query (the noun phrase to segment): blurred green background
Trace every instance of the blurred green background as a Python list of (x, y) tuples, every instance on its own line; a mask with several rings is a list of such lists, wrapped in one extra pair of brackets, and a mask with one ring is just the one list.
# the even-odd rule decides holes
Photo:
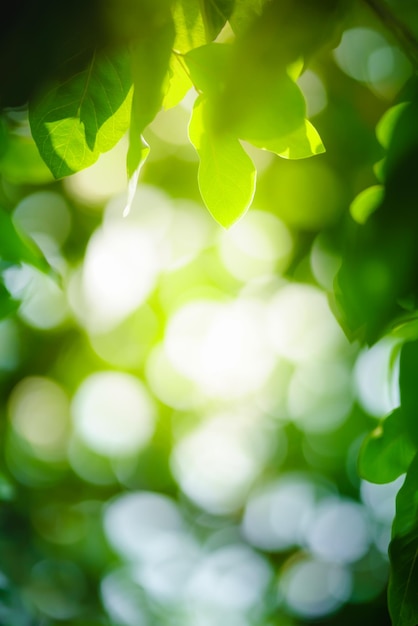
[(25, 110), (7, 109), (4, 120), (12, 131), (0, 159), (0, 199), (22, 232), (33, 238), (61, 279), (57, 280), (25, 264), (4, 270), (5, 287), (21, 302), (16, 313), (0, 322), (1, 447), (0, 458), (0, 624), (4, 626), (296, 626), (300, 624), (389, 624), (385, 597), (388, 572), (387, 550), (399, 482), (377, 486), (359, 478), (356, 465), (360, 443), (381, 417), (398, 405), (396, 348), (400, 340), (385, 338), (369, 349), (348, 341), (331, 311), (329, 296), (340, 265), (344, 238), (351, 228), (350, 203), (363, 189), (380, 184), (378, 163), (385, 156), (374, 130), (383, 113), (401, 98), (413, 73), (408, 59), (364, 8), (350, 12), (340, 41), (316, 56), (299, 80), (309, 113), (327, 148), (326, 154), (303, 161), (288, 161), (247, 146), (260, 174), (252, 209), (227, 232), (215, 223), (201, 204), (196, 179), (197, 159), (186, 132), (194, 95), (190, 92), (179, 106), (158, 115), (145, 136), (152, 148), (129, 217), (121, 217), (126, 200), (125, 139), (89, 169), (55, 183), (31, 141)]

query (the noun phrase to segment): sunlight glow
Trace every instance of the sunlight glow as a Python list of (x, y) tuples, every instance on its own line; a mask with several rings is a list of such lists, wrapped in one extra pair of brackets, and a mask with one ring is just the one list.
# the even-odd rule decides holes
[(221, 233), (220, 240), (220, 252), (223, 263), (229, 272), (239, 280), (246, 281), (260, 275), (270, 274), (276, 270), (282, 271), (286, 269), (291, 257), (293, 246), (292, 238), (288, 229), (278, 218), (268, 212), (254, 210), (229, 230)]
[(76, 429), (80, 436), (92, 450), (111, 457), (131, 453), (143, 447), (151, 438), (154, 428), (154, 416), (155, 410), (151, 399), (143, 384), (136, 378), (125, 373), (107, 371), (94, 373), (84, 380), (75, 394), (72, 405), (72, 412)]
[(342, 331), (330, 310), (325, 293), (313, 286), (304, 284), (289, 284), (278, 292), (271, 302), (268, 317), (268, 330), (273, 346), (279, 355), (284, 357), (295, 363), (328, 357), (347, 347), (348, 343)]
[(227, 304), (214, 301), (194, 301), (187, 304), (173, 315), (168, 324), (165, 341), (165, 348), (169, 359), (181, 374), (195, 381), (205, 394), (211, 397), (232, 398), (239, 398), (256, 392), (264, 385), (275, 365), (275, 357), (264, 334), (264, 325), (259, 323), (265, 315), (264, 304), (260, 301), (243, 299)]
[(135, 560), (144, 561), (153, 560), (164, 554), (168, 546), (175, 544), (184, 534), (185, 529), (181, 515), (175, 502), (167, 496), (150, 492), (132, 492), (117, 496), (106, 508), (104, 518), (104, 526), (107, 538), (115, 550), (122, 556), (130, 561)]
[(83, 285), (84, 297), (89, 309), (92, 325), (106, 330), (118, 323), (143, 303), (154, 286), (158, 270), (158, 261), (154, 250), (147, 236), (138, 228), (126, 223), (115, 223), (110, 226), (105, 226), (96, 231), (90, 240), (86, 254), (83, 272)]
[(322, 360), (299, 364), (290, 381), (288, 393), (288, 407), (289, 415), (297, 426), (308, 432), (321, 432), (334, 429), (341, 425), (347, 417), (353, 403), (351, 372), (346, 361), (328, 361)]
[(365, 410), (370, 414), (376, 417), (382, 417), (400, 405), (399, 384), (399, 355), (394, 359), (396, 349), (399, 344), (399, 340), (384, 338), (368, 349), (364, 348), (357, 359), (354, 370), (354, 376), (358, 399)]
[(219, 514), (233, 512), (242, 505), (252, 483), (259, 473), (270, 451), (269, 440), (261, 429), (261, 424), (251, 416), (218, 415), (204, 422), (184, 437), (174, 446), (171, 459), (172, 470), (183, 490), (189, 497), (206, 510)]
[(338, 563), (350, 563), (360, 559), (367, 551), (371, 540), (366, 509), (359, 504), (348, 500), (339, 500), (335, 498), (323, 501), (317, 510), (307, 532), (308, 545), (313, 553), (324, 561)]
[(28, 442), (36, 455), (47, 460), (62, 459), (65, 454), (70, 422), (69, 415), (69, 400), (64, 390), (56, 383), (48, 378), (38, 377), (30, 377), (22, 379), (13, 390), (9, 400), (9, 415), (14, 428), (18, 435)]
[(317, 618), (333, 612), (349, 599), (352, 587), (352, 581), (350, 573), (345, 567), (324, 562), (308, 557), (296, 561), (285, 566), (280, 584), (280, 590), (284, 597), (286, 605), (294, 613), (304, 618)]

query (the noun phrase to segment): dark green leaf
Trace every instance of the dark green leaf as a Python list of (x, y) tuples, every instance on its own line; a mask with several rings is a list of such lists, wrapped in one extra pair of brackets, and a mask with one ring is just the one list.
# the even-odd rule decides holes
[(226, 133), (218, 134), (211, 126), (207, 102), (201, 97), (196, 101), (189, 129), (189, 136), (198, 153), (200, 160), (198, 179), (199, 186), (202, 197), (208, 209), (215, 219), (224, 227), (229, 227), (243, 215), (251, 204), (255, 189), (256, 172), (254, 165), (236, 137)]
[(56, 178), (67, 176), (88, 166), (95, 162), (100, 154), (112, 148), (125, 133), (129, 125), (130, 107), (129, 91), (131, 86), (131, 71), (128, 51), (124, 50), (114, 54), (102, 52), (95, 53), (88, 66), (81, 72), (76, 73), (64, 83), (55, 85), (46, 91), (36, 100), (30, 103), (29, 116), (32, 133), (42, 157)]
[(368, 481), (381, 484), (391, 482), (406, 472), (416, 452), (416, 449), (405, 430), (400, 407), (383, 420), (379, 424), (366, 438), (360, 451), (359, 462), (359, 474)]
[(399, 379), (401, 403), (402, 411), (404, 416), (405, 426), (414, 443), (418, 446), (418, 422), (417, 399), (417, 384), (418, 362), (418, 341), (411, 341), (404, 344), (401, 351)]
[(396, 514), (393, 526), (391, 543), (389, 547), (389, 554), (392, 568), (388, 591), (389, 610), (391, 615), (393, 626), (415, 626), (418, 622), (418, 493), (418, 454), (411, 464), (404, 483), (398, 494), (396, 502)]

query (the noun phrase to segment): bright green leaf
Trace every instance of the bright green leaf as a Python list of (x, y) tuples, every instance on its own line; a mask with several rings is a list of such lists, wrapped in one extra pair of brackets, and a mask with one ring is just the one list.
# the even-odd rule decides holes
[(411, 464), (407, 473), (405, 481), (398, 494), (396, 502), (396, 514), (392, 531), (392, 539), (389, 549), (389, 553), (391, 564), (391, 574), (388, 591), (388, 600), (393, 626), (415, 626), (418, 622), (418, 493), (418, 454)]
[(167, 90), (162, 103), (163, 108), (167, 110), (177, 105), (184, 97), (188, 91), (192, 88), (193, 84), (190, 78), (184, 61), (182, 56), (174, 52), (171, 56), (169, 66), (169, 77)]
[(402, 113), (407, 106), (407, 103), (403, 102), (394, 106), (387, 110), (378, 123), (376, 127), (376, 135), (380, 143), (384, 148), (388, 148), (393, 136), (394, 130)]
[(288, 135), (281, 138), (261, 141), (252, 141), (253, 145), (260, 148), (268, 150), (284, 158), (291, 159), (301, 159), (324, 153), (325, 149), (319, 134), (313, 125), (306, 119), (303, 124), (297, 129)]
[(237, 117), (235, 126), (239, 137), (255, 144), (285, 138), (289, 138), (292, 133), (297, 133), (302, 127), (301, 136), (306, 133), (304, 126), (305, 122), (305, 101), (299, 88), (285, 72), (280, 76), (268, 78), (261, 70), (260, 75), (253, 82), (251, 89), (245, 87), (241, 94), (243, 99), (241, 108), (242, 114)]
[(405, 431), (400, 407), (383, 420), (379, 424), (366, 438), (360, 451), (359, 462), (359, 472), (362, 477), (371, 482), (380, 484), (391, 482), (406, 472), (416, 452), (415, 447)]
[(203, 45), (207, 43), (205, 28), (198, 0), (177, 0), (173, 10), (173, 16), (175, 27), (176, 35), (174, 43), (174, 49), (178, 52), (185, 53), (192, 49)]
[(42, 157), (56, 178), (69, 175), (93, 164), (101, 153), (111, 149), (121, 138), (129, 126), (131, 73), (128, 52), (124, 50), (113, 55), (104, 52), (95, 53), (88, 66), (82, 72), (78, 72), (62, 84), (54, 85), (29, 106), (29, 117), (32, 133)]
[(255, 189), (256, 171), (251, 160), (237, 139), (232, 135), (226, 133), (218, 134), (211, 127), (209, 114), (206, 101), (201, 96), (195, 104), (189, 128), (189, 136), (198, 153), (200, 160), (198, 176), (198, 181), (201, 194), (208, 209), (215, 219), (224, 227), (229, 227), (243, 215), (251, 204)]
[(155, 26), (146, 35), (135, 41), (132, 47), (132, 68), (134, 89), (129, 137), (130, 141), (127, 157), (127, 168), (129, 180), (128, 201), (124, 214), (128, 213), (135, 191), (140, 171), (149, 152), (149, 147), (142, 136), (145, 129), (152, 121), (161, 108), (168, 79), (169, 64), (174, 37), (174, 26), (168, 11), (163, 22), (155, 20)]
[(231, 44), (212, 43), (192, 50), (184, 56), (184, 60), (188, 69), (192, 82), (198, 90), (208, 95), (218, 95), (224, 84), (226, 72), (230, 63), (231, 55)]
[(360, 224), (364, 224), (372, 213), (377, 209), (383, 200), (384, 196), (384, 187), (381, 185), (374, 185), (360, 192), (353, 201), (350, 206), (350, 212), (354, 220)]

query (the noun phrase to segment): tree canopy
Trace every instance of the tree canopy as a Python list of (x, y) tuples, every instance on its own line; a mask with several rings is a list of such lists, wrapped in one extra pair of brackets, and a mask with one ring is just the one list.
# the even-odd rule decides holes
[(291, 626), (307, 623), (418, 625), (418, 390), (418, 184), (418, 8), (413, 0), (107, 0), (63, 4), (20, 0), (0, 23), (0, 383), (4, 398), (0, 418), (0, 624), (7, 626), (105, 626), (174, 625)]

